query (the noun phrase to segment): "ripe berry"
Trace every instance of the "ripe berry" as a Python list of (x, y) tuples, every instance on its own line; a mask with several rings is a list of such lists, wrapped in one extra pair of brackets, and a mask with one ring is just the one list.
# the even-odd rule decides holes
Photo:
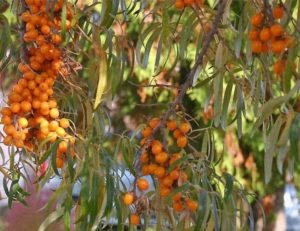
[(270, 40), (271, 36), (271, 33), (269, 28), (263, 28), (260, 33), (259, 36), (261, 41), (266, 41)]
[(125, 205), (131, 205), (133, 203), (134, 199), (134, 195), (131, 193), (126, 193), (123, 198), (123, 201)]
[(248, 35), (248, 38), (252, 41), (257, 40), (259, 33), (257, 30), (251, 30)]
[(261, 53), (262, 51), (262, 42), (257, 40), (256, 40), (252, 42), (252, 52), (255, 53)]
[(188, 137), (182, 136), (178, 138), (177, 141), (177, 146), (180, 148), (184, 148), (187, 144), (188, 141), (187, 138)]
[(158, 118), (152, 118), (149, 123), (149, 125), (152, 129), (156, 128), (159, 124), (160, 123), (160, 119)]
[(193, 200), (188, 199), (185, 201), (187, 206), (189, 209), (190, 210), (193, 212), (195, 212), (197, 210), (198, 206), (198, 202)]
[(173, 208), (175, 212), (180, 212), (184, 209), (182, 203), (180, 202), (177, 202), (173, 203)]
[(161, 187), (159, 191), (161, 197), (165, 197), (168, 196), (171, 192), (170, 188), (165, 187)]
[(130, 224), (134, 225), (138, 225), (140, 223), (140, 219), (139, 215), (135, 214), (131, 214), (130, 219)]
[(143, 129), (142, 132), (142, 136), (146, 138), (150, 136), (152, 134), (152, 130), (151, 127), (147, 127)]
[(167, 128), (171, 131), (175, 130), (177, 127), (176, 121), (175, 120), (171, 120), (167, 122)]
[(253, 26), (260, 26), (263, 20), (263, 16), (262, 13), (257, 13), (252, 16), (250, 21)]
[(178, 9), (182, 9), (186, 6), (185, 5), (183, 0), (176, 0), (175, 5), (176, 8)]
[(144, 191), (148, 189), (149, 188), (149, 184), (147, 180), (143, 178), (139, 178), (137, 181), (137, 187), (142, 191)]
[(282, 18), (284, 11), (283, 7), (279, 6), (278, 6), (274, 8), (272, 14), (273, 12), (273, 16), (275, 19), (279, 19)]
[(186, 122), (185, 122), (181, 124), (179, 128), (182, 133), (185, 134), (189, 132), (190, 130), (190, 124)]
[(272, 36), (277, 37), (281, 36), (284, 32), (284, 31), (281, 25), (277, 24), (273, 24), (275, 25), (272, 25), (270, 29)]

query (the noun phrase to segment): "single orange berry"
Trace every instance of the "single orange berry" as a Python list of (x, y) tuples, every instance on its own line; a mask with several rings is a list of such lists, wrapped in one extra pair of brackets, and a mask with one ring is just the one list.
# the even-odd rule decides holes
[(270, 31), (272, 35), (272, 36), (277, 37), (281, 36), (284, 32), (284, 30), (281, 25), (277, 24), (275, 24), (271, 26)]
[(186, 136), (182, 136), (178, 138), (177, 141), (177, 145), (179, 148), (183, 148), (187, 145), (188, 141)]
[(166, 187), (161, 187), (159, 191), (161, 197), (165, 197), (169, 195), (171, 193), (171, 189)]
[(184, 208), (181, 202), (176, 202), (174, 203), (173, 204), (173, 208), (175, 212), (181, 212)]
[(177, 202), (180, 201), (182, 196), (180, 192), (176, 193), (172, 198), (173, 202)]
[(264, 27), (260, 32), (259, 36), (261, 41), (267, 41), (271, 39), (271, 33), (269, 28)]
[(156, 168), (154, 172), (154, 175), (158, 177), (159, 178), (161, 178), (165, 176), (166, 175), (166, 171), (165, 168), (164, 168), (160, 166)]
[(286, 46), (285, 46), (286, 44), (282, 41), (278, 40), (280, 41), (273, 41), (272, 44), (272, 51), (277, 54), (279, 54), (283, 52), (285, 50)]
[(131, 205), (133, 203), (134, 199), (134, 195), (131, 193), (126, 193), (123, 198), (123, 201), (125, 205)]
[(257, 13), (252, 16), (250, 21), (253, 26), (260, 26), (263, 20), (263, 14), (261, 13)]
[(177, 128), (177, 124), (175, 120), (169, 120), (167, 123), (167, 128), (172, 131), (176, 129)]
[(251, 30), (250, 32), (249, 30), (248, 38), (252, 41), (257, 40), (259, 33), (257, 30)]
[(183, 0), (176, 0), (175, 5), (176, 8), (179, 9), (184, 9), (185, 5)]
[(188, 199), (185, 201), (187, 206), (189, 209), (190, 210), (193, 212), (195, 212), (197, 210), (198, 206), (198, 202), (193, 200)]
[(162, 151), (162, 145), (156, 144), (154, 144), (151, 149), (152, 153), (155, 155), (156, 155)]
[(55, 119), (59, 118), (59, 112), (57, 108), (53, 108), (50, 110), (50, 114), (49, 114), (51, 118)]
[(148, 189), (149, 188), (149, 184), (147, 180), (143, 178), (139, 178), (137, 181), (137, 187), (142, 191), (144, 191)]
[(283, 7), (279, 6), (278, 6), (274, 8), (272, 14), (273, 12), (273, 16), (275, 19), (279, 19), (282, 18), (284, 11)]
[(160, 119), (158, 118), (152, 118), (149, 123), (149, 125), (152, 129), (156, 128), (159, 124), (160, 123)]
[(62, 168), (64, 164), (64, 162), (62, 158), (56, 158), (56, 167), (58, 168)]
[(147, 127), (143, 129), (142, 132), (142, 136), (146, 138), (149, 137), (152, 133), (152, 128), (151, 127)]
[(252, 41), (252, 52), (255, 53), (261, 53), (262, 51), (262, 42), (258, 40), (254, 40), (256, 41)]
[(181, 124), (179, 128), (181, 132), (185, 134), (189, 132), (191, 128), (189, 123), (185, 122)]
[(140, 219), (139, 215), (135, 214), (131, 214), (130, 219), (130, 224), (134, 225), (138, 225), (140, 223)]
[(148, 162), (149, 161), (149, 157), (147, 152), (143, 152), (140, 157), (140, 162), (144, 164)]
[(165, 152), (161, 152), (156, 155), (155, 156), (155, 161), (160, 164), (164, 164), (168, 159), (168, 154)]

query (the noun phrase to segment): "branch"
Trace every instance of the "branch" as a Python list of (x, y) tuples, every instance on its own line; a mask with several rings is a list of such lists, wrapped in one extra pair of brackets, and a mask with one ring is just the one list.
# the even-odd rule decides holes
[(203, 64), (203, 60), (209, 48), (215, 34), (217, 33), (218, 27), (220, 25), (227, 1), (228, 0), (220, 0), (217, 13), (214, 20), (212, 24), (213, 25), (211, 30), (207, 35), (204, 40), (203, 45), (203, 47), (197, 57), (197, 59), (193, 67), (187, 76), (187, 78), (185, 82), (179, 87), (180, 91), (173, 103), (172, 103), (170, 107), (165, 113), (161, 121), (160, 126), (155, 129), (154, 128), (153, 134), (154, 133), (160, 128), (162, 132), (168, 119), (171, 114), (176, 110), (176, 106), (182, 104), (182, 101), (187, 91), (190, 87), (192, 87), (194, 77), (197, 70), (199, 66)]
[[(171, 114), (175, 112), (177, 106), (182, 106), (182, 102), (185, 95), (187, 91), (193, 84), (193, 80), (196, 72), (199, 66), (203, 64), (203, 60), (209, 48), (214, 36), (217, 32), (218, 28), (221, 23), (222, 17), (226, 6), (227, 0), (220, 0), (219, 3), (217, 13), (214, 20), (212, 24), (213, 25), (210, 31), (204, 39), (203, 43), (203, 47), (198, 55), (195, 63), (191, 70), (187, 76), (186, 80), (179, 88), (179, 93), (169, 108), (164, 114), (161, 119), (160, 125), (153, 129), (152, 135), (147, 138), (145, 144), (142, 148), (141, 153), (149, 147), (151, 143), (154, 138), (154, 134), (159, 130), (163, 137), (163, 144), (166, 151), (167, 151), (166, 139), (165, 135), (165, 125)], [(136, 166), (137, 168), (140, 167), (140, 161)]]
[[(20, 58), (22, 62), (27, 63), (26, 46), (26, 45), (23, 39), (25, 33), (26, 27), (26, 25), (24, 21), (22, 20), (21, 19), (20, 36), (20, 41), (21, 45), (20, 50)], [(21, 14), (27, 10), (28, 9), (26, 4), (25, 0), (21, 0), (20, 3), (21, 1)]]

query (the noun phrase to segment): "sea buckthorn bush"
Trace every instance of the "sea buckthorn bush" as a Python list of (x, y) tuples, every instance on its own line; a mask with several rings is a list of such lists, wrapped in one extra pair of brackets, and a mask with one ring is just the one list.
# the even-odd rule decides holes
[(0, 171), (3, 176), (3, 186), (9, 207), (13, 210), (16, 203), (28, 204), (29, 188), (43, 194), (43, 188), (51, 188), (52, 192), (42, 210), (53, 209), (38, 227), (30, 226), (34, 230), (52, 229), (51, 223), (63, 224), (65, 230), (256, 230), (256, 220), (265, 212), (266, 224), (271, 226), (275, 216), (274, 211), (279, 211), (281, 196), (287, 178), (294, 177), (294, 184), (299, 188), (299, 163), (300, 107), (298, 96), (300, 85), (298, 69), (299, 55), (298, 1), (167, 0), (110, 0), (96, 1), (72, 0), (1, 0), (0, 5), (0, 84), (3, 89), (0, 114)]

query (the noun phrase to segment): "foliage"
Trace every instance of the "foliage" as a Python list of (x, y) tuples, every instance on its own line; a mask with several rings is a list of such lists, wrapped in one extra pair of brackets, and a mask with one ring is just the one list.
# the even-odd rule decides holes
[[(59, 177), (62, 182), (50, 198), (45, 210), (56, 204), (56, 210), (41, 225), (41, 230), (56, 219), (63, 219), (66, 231), (70, 229), (72, 209), (75, 209), (77, 230), (90, 230), (105, 229), (115, 222), (118, 230), (124, 230), (129, 224), (130, 214), (137, 213), (141, 216), (141, 227), (151, 227), (157, 230), (219, 230), (254, 229), (254, 217), (251, 205), (256, 199), (254, 192), (261, 196), (272, 193), (284, 183), (285, 175), (299, 175), (299, 106), (298, 93), (300, 85), (298, 71), (299, 39), (299, 2), (295, 0), (279, 1), (255, 1), (207, 0), (203, 5), (195, 3), (182, 9), (176, 9), (174, 0), (141, 1), (133, 0), (105, 0), (101, 1), (80, 0), (76, 1), (64, 1), (61, 13), (62, 25), (60, 34), (64, 40), (60, 47), (63, 53), (63, 61), (69, 74), (57, 79), (54, 86), (54, 96), (59, 106), (61, 116), (71, 120), (70, 133), (77, 138), (74, 145), (75, 159), (68, 154), (63, 168), (57, 166), (56, 158), (60, 140), (50, 143), (47, 139), (39, 143), (34, 151), (10, 146), (8, 165), (0, 166), (0, 171), (6, 176), (3, 183), (10, 205), (15, 201), (26, 203), (27, 191), (20, 184), (21, 179), (28, 180), (29, 176), (24, 173), (24, 169), (33, 169), (37, 189), (41, 190), (53, 176)], [(188, 182), (177, 185), (167, 197), (163, 198), (159, 195), (159, 180), (155, 177), (146, 178), (154, 185), (147, 192), (136, 189), (136, 181), (142, 174), (139, 164), (140, 156), (154, 138), (160, 140), (165, 150), (178, 151), (184, 156), (174, 164), (166, 167), (170, 172), (177, 165), (188, 174)], [(21, 59), (23, 41), (20, 34), (22, 22), (20, 17), (24, 1), (18, 0), (8, 5), (6, 1), (0, 1), (0, 75), (6, 94), (21, 75), (17, 67)], [(261, 10), (272, 20), (272, 9), (278, 5), (284, 9), (284, 17), (277, 22), (285, 29), (284, 35), (294, 39), (293, 45), (279, 54), (253, 52), (253, 42), (248, 37), (248, 32), (256, 28), (251, 17)], [(171, 118), (177, 121), (187, 121), (191, 126), (186, 147), (179, 149), (165, 125)], [(200, 205), (195, 213), (187, 210), (177, 214), (172, 207), (172, 196), (179, 192), (186, 193)], [(144, 129), (153, 117), (160, 117), (160, 125), (154, 129), (145, 146), (140, 144)], [(70, 31), (65, 28), (67, 2), (71, 4), (73, 14)], [(123, 197), (128, 191), (135, 194), (135, 203), (129, 206), (124, 204)], [(275, 74), (273, 66), (279, 60), (285, 60), (283, 71)], [(72, 196), (74, 185), (80, 183), (80, 194), (77, 201)], [(49, 165), (41, 175), (45, 162)], [(72, 153), (69, 147), (67, 154)]]

